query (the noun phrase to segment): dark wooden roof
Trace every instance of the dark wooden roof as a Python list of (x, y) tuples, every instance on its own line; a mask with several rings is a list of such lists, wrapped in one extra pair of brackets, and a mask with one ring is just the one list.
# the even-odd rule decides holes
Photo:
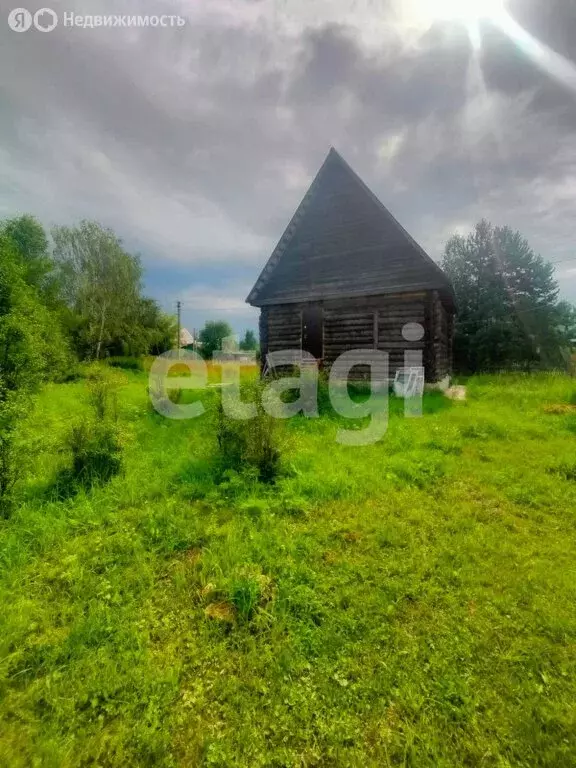
[(450, 305), (453, 298), (452, 289), (445, 274), (404, 229), (337, 152), (332, 148), (325, 161), (248, 297), (247, 302), (255, 306), (320, 299), (381, 294), (437, 288)]

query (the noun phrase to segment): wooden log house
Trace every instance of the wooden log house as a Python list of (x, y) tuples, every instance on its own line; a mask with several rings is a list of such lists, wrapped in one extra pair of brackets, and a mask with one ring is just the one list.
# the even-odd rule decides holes
[[(309, 351), (327, 370), (341, 353), (354, 349), (377, 349), (389, 352), (389, 379), (403, 366), (405, 349), (421, 350), (427, 382), (438, 382), (451, 374), (454, 303), (453, 291), (446, 275), (403, 228), (336, 151), (332, 148), (247, 299), (247, 303), (260, 308), (260, 341), (263, 361), (269, 352), (292, 349)], [(424, 332), (420, 340), (406, 340), (403, 330), (407, 323), (420, 323)]]

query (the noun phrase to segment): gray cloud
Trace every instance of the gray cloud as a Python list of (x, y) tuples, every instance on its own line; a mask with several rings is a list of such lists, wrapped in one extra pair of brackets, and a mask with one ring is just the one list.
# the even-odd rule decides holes
[[(188, 264), (208, 270), (215, 264), (243, 270), (242, 275), (227, 282), (221, 293), (231, 311), (237, 307), (229, 286), (243, 288), (256, 275), (331, 144), (335, 144), (378, 195), (436, 258), (450, 232), (472, 225), (481, 215), (519, 228), (545, 256), (555, 260), (575, 258), (572, 239), (576, 175), (576, 151), (571, 140), (576, 126), (576, 94), (555, 82), (499, 31), (484, 23), (482, 51), (475, 57), (463, 26), (439, 22), (421, 29), (401, 16), (408, 3), (333, 2), (214, 0), (209, 4), (137, 1), (124, 3), (122, 13), (183, 13), (189, 21), (183, 29), (57, 29), (52, 33), (11, 33), (2, 19), (0, 34), (0, 71), (2, 94), (0, 216), (27, 209), (49, 223), (90, 216), (112, 226), (153, 265)], [(560, 1), (543, 7), (532, 0), (517, 0), (512, 11), (528, 29), (565, 56), (573, 55), (574, 13)], [(61, 2), (58, 9), (83, 13), (118, 13), (111, 3), (77, 2)], [(208, 271), (188, 287), (189, 295), (207, 294)], [(576, 297), (576, 274), (562, 275), (564, 290)]]

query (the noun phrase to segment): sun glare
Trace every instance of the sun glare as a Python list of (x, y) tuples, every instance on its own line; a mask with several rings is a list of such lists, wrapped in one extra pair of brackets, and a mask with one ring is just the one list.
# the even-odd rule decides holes
[(506, 0), (398, 0), (401, 4), (406, 17), (416, 27), (422, 29), (428, 29), (439, 24), (460, 24), (467, 30), (473, 49), (478, 50), (481, 46), (481, 22), (487, 21), (500, 27), (507, 14), (505, 4)]
[(516, 46), (539, 67), (571, 90), (576, 91), (576, 66), (572, 61), (552, 49), (522, 27), (513, 17), (506, 8), (506, 0), (406, 0), (415, 18), (427, 28), (439, 22), (453, 22), (460, 23), (467, 29), (473, 49), (477, 52), (481, 46), (481, 21), (489, 21), (505, 33)]
[(495, 20), (504, 12), (503, 0), (429, 0), (426, 4), (428, 13), (434, 18), (438, 20), (452, 21), (460, 21), (466, 23), (474, 23), (482, 19)]

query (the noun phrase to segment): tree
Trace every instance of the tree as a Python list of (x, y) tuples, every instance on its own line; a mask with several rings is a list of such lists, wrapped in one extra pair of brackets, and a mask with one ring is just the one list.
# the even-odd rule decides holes
[(134, 315), (130, 317), (122, 336), (113, 340), (109, 347), (110, 354), (136, 356), (150, 353), (154, 355), (161, 354), (173, 348), (177, 333), (177, 324), (175, 318), (162, 312), (158, 304), (153, 298), (141, 297), (134, 306)]
[(61, 226), (53, 228), (54, 254), (59, 270), (65, 299), (72, 316), (68, 318), (68, 324), (82, 353), (89, 358), (100, 359), (105, 347), (133, 330), (140, 298), (142, 271), (139, 258), (125, 251), (119, 238), (109, 229), (104, 228), (96, 222), (82, 221), (78, 227)]
[(150, 298), (141, 298), (138, 309), (138, 326), (141, 330), (141, 342), (140, 347), (143, 351), (157, 356), (173, 348), (177, 333), (177, 322), (175, 317), (162, 312), (157, 302)]
[(561, 348), (560, 352), (565, 363), (568, 369), (572, 367), (572, 351), (576, 344), (576, 307), (566, 301), (560, 301), (556, 307), (553, 321), (554, 323), (554, 330), (560, 341)]
[(12, 242), (14, 255), (22, 262), (25, 271), (23, 277), (27, 283), (36, 287), (41, 291), (48, 287), (49, 277), (53, 271), (54, 265), (49, 253), (48, 240), (42, 225), (32, 216), (27, 214), (4, 221), (2, 228), (5, 234)]
[(556, 325), (559, 333), (567, 346), (574, 346), (576, 341), (576, 307), (567, 301), (560, 301), (556, 307)]
[(18, 322), (21, 328), (28, 326), (28, 320), (34, 320), (34, 340), (35, 358), (40, 362), (42, 379), (57, 379), (68, 375), (72, 360), (68, 341), (63, 331), (61, 320), (62, 303), (59, 296), (59, 289), (54, 262), (49, 252), (46, 234), (41, 224), (29, 214), (4, 221), (0, 226), (0, 235), (3, 239), (3, 251), (10, 256), (5, 256), (6, 268), (17, 271), (18, 275), (12, 296), (19, 296), (18, 306), (30, 305)]
[(243, 351), (256, 351), (258, 348), (258, 343), (254, 331), (250, 330), (246, 330), (244, 337), (240, 342), (240, 349)]
[(6, 232), (0, 232), (0, 514), (6, 516), (10, 507), (10, 494), (23, 458), (17, 453), (15, 438), (19, 421), (24, 417), (30, 404), (30, 396), (44, 380), (53, 376), (55, 356), (60, 348), (58, 338), (59, 328), (54, 315), (43, 305), (37, 289), (26, 282), (27, 271), (13, 242)]
[(202, 355), (207, 359), (212, 359), (214, 352), (222, 349), (222, 340), (227, 337), (232, 336), (233, 332), (229, 324), (224, 321), (208, 321), (200, 332), (199, 337), (201, 344)]
[(509, 367), (529, 367), (535, 364), (553, 366), (561, 364), (562, 334), (560, 330), (557, 299), (559, 290), (555, 280), (553, 266), (534, 253), (526, 239), (508, 227), (496, 227), (483, 219), (468, 236), (455, 235), (447, 242), (442, 265), (452, 282), (456, 294), (457, 310), (454, 346), (455, 363), (458, 370), (471, 372)]

